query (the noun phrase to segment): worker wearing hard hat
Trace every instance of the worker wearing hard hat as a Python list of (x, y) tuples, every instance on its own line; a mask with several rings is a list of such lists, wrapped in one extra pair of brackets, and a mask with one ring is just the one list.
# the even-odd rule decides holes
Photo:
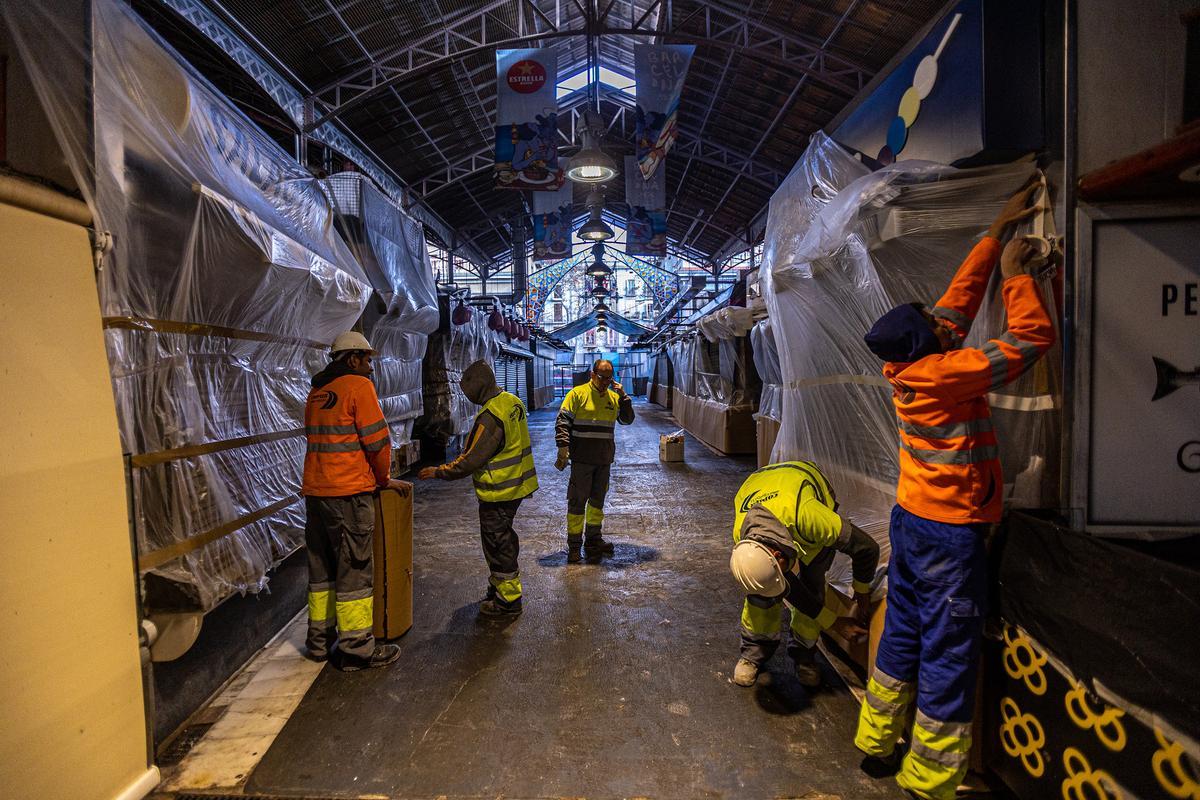
[[(838, 506), (832, 486), (812, 462), (796, 461), (767, 465), (748, 476), (735, 497), (734, 545), (729, 567), (746, 595), (741, 618), (741, 655), (734, 669), (733, 682), (741, 687), (753, 685), (762, 666), (771, 658), (780, 641), (782, 603), (791, 609), (791, 644), (789, 648), (798, 678), (805, 687), (814, 688), (822, 681), (815, 659), (815, 645), (821, 631), (832, 628), (849, 640), (862, 635), (869, 615), (871, 585), (879, 560), (879, 546), (870, 536), (837, 513)], [(826, 574), (837, 550), (851, 556), (855, 599), (854, 616), (838, 618), (825, 604)]]
[(612, 543), (605, 541), (602, 534), (604, 500), (609, 486), (611, 467), (615, 457), (615, 424), (630, 425), (635, 418), (632, 402), (620, 383), (614, 382), (614, 370), (612, 362), (601, 358), (595, 362), (588, 382), (571, 390), (563, 399), (556, 422), (555, 437), (558, 450), (555, 466), (562, 471), (569, 463), (571, 467), (567, 496), (567, 560), (571, 563), (580, 562), (585, 555), (590, 561), (615, 551)]
[(480, 605), (480, 613), (491, 616), (515, 616), (522, 612), (522, 586), (518, 567), (519, 539), (512, 525), (521, 502), (538, 488), (525, 407), (518, 397), (500, 389), (490, 366), (485, 361), (476, 361), (463, 372), (461, 388), (468, 399), (481, 406), (462, 453), (451, 463), (422, 469), (417, 475), (422, 479), (456, 480), (471, 474), (478, 500), (482, 547), (490, 572), (487, 595)]
[[(916, 304), (901, 305), (880, 318), (865, 337), (869, 349), (885, 361), (882, 373), (891, 385), (899, 429), (900, 476), (890, 529), (889, 602), (881, 641), (861, 709), (855, 743), (864, 753), (895, 767), (897, 739), (907, 732), (910, 744), (896, 777), (898, 785), (920, 798), (953, 799), (967, 769), (977, 669), (986, 593), (985, 535), (991, 524), (1000, 521), (1004, 486), (987, 396), (1026, 372), (1054, 341), (1054, 328), (1034, 279), (1024, 271), (1032, 250), (1019, 238), (1001, 249), (1000, 238), (1008, 226), (1036, 212), (1026, 206), (1034, 185), (1012, 197), (959, 269), (945, 294), (932, 309)], [(998, 259), (1002, 277), (1001, 291), (1009, 330), (977, 348), (961, 346), (980, 307)]]
[(307, 519), (305, 533), (309, 571), (307, 650), (312, 659), (329, 660), (345, 672), (388, 665), (400, 656), (397, 645), (377, 644), (373, 636), (373, 544), (375, 520), (373, 492), (385, 487), (407, 490), (411, 485), (390, 478), (390, 433), (371, 379), (371, 357), (378, 355), (361, 333), (351, 331), (338, 335), (331, 348), (331, 364), (313, 377), (305, 408), (306, 451), (302, 491), (305, 497)]

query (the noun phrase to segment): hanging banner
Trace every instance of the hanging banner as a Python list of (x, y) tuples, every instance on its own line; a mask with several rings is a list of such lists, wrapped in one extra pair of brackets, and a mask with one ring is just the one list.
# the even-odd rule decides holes
[(631, 255), (665, 256), (667, 252), (666, 219), (666, 202), (665, 169), (656, 170), (649, 179), (643, 179), (642, 174), (638, 169), (636, 156), (625, 156), (626, 199), (630, 209), (627, 222), (625, 252)]
[(535, 261), (555, 261), (569, 256), (572, 250), (573, 218), (573, 183), (567, 182), (556, 192), (536, 192), (533, 197), (533, 257)]
[(638, 167), (645, 178), (653, 176), (677, 137), (677, 114), (684, 81), (695, 47), (691, 45), (638, 45), (634, 47), (637, 96), (636, 119), (636, 150)]
[(553, 47), (496, 51), (498, 97), (494, 177), (497, 188), (555, 191), (564, 183), (564, 172), (559, 163), (557, 151), (558, 137), (556, 112), (557, 52)]

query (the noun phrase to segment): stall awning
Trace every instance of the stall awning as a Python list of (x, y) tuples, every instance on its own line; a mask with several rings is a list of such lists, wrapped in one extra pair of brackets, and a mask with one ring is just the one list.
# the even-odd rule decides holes
[[(551, 336), (561, 340), (567, 341), (585, 333), (598, 325), (595, 311), (588, 314), (549, 332)], [(651, 329), (634, 322), (614, 312), (610, 311), (606, 313), (608, 327), (617, 332), (631, 338), (635, 338), (651, 333)]]

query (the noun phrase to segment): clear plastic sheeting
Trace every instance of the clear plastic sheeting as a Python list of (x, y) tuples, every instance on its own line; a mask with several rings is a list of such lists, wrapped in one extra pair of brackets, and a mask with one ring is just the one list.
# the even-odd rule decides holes
[[(771, 460), (805, 459), (817, 462), (833, 481), (843, 510), (887, 549), (887, 524), (898, 476), (898, 433), (888, 385), (881, 376), (881, 361), (868, 351), (862, 337), (881, 313), (902, 302), (934, 303), (1007, 198), (1035, 173), (1031, 163), (962, 170), (921, 162), (901, 162), (872, 174), (829, 138), (817, 134), (791, 174), (770, 201), (762, 280), (779, 357), (782, 422)], [(1019, 486), (1017, 504), (1037, 506), (1056, 496), (1060, 391), (1059, 356), (1056, 348), (1020, 379), (991, 397), (1008, 492)], [(977, 346), (1005, 330), (998, 272), (965, 345)], [(839, 560), (830, 576), (849, 585), (849, 561)], [(1042, 277), (1042, 292), (1049, 306), (1055, 301), (1051, 277)]]
[(479, 407), (466, 398), (460, 387), (463, 369), (480, 359), (493, 365), (500, 351), (498, 335), (487, 326), (487, 313), (477, 308), (473, 309), (469, 320), (463, 324), (453, 324), (447, 307), (442, 327), (430, 336), (423, 368), (424, 384), (424, 414), (418, 422), (418, 433), (441, 447), (449, 447), (459, 438), (467, 434)]
[(779, 353), (770, 318), (758, 322), (750, 332), (753, 360), (762, 385), (756, 418), (762, 417), (778, 422), (782, 421), (782, 378)]
[(374, 362), (374, 378), (384, 415), (389, 425), (393, 446), (409, 443), (415, 420), (423, 413), (422, 364), (428, 334), (436, 330), (439, 322), (436, 285), (421, 224), (403, 212), (362, 174), (347, 172), (337, 174), (322, 182), (338, 213), (337, 225), (371, 283), (373, 293), (362, 320), (363, 331), (380, 356)]
[(368, 278), (385, 303), (387, 316), (394, 319), (397, 326), (409, 332), (429, 334), (438, 329), (439, 319), (436, 284), (422, 224), (402, 210), (360, 173), (344, 172), (331, 176), (324, 183), (348, 233), (347, 237)]
[[(303, 543), (304, 511), (298, 495), (304, 452), (303, 409), (311, 375), (326, 365), (328, 343), (358, 320), (371, 293), (371, 283), (335, 230), (330, 204), (319, 183), (194, 72), (126, 6), (110, 0), (96, 0), (85, 15), (91, 30), (79, 31), (79, 7), (40, 3), (6, 3), (1, 9), (98, 227), (113, 236), (98, 279), (123, 446), (131, 454), (133, 517), (139, 559), (151, 605), (209, 609), (232, 593), (263, 589), (270, 568)], [(93, 97), (82, 97), (78, 87), (91, 85)]]
[(748, 334), (758, 319), (765, 316), (765, 310), (756, 310), (751, 308), (736, 306), (727, 306), (703, 317), (697, 323), (697, 330), (710, 342), (717, 342), (723, 339), (734, 339)]
[(747, 370), (748, 356), (745, 338), (721, 339), (712, 343), (700, 335), (689, 335), (669, 346), (669, 354), (675, 370), (675, 388), (685, 395), (717, 403), (724, 407), (737, 408), (753, 406), (756, 399), (756, 382)]

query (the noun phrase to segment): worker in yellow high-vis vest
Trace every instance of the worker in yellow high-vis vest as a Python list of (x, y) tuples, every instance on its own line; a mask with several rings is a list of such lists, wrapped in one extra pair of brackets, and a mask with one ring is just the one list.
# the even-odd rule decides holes
[(555, 438), (558, 451), (555, 467), (561, 471), (570, 463), (571, 468), (567, 498), (567, 560), (571, 563), (579, 562), (585, 554), (590, 561), (614, 551), (612, 543), (605, 541), (602, 536), (603, 506), (609, 484), (611, 467), (615, 457), (615, 424), (630, 425), (635, 417), (632, 402), (620, 384), (614, 381), (614, 370), (612, 362), (601, 358), (594, 363), (588, 383), (575, 387), (563, 399), (556, 422)]
[[(740, 686), (753, 686), (762, 666), (773, 656), (781, 637), (781, 612), (785, 606), (790, 612), (791, 641), (789, 648), (800, 684), (812, 689), (820, 685), (822, 677), (814, 656), (820, 631), (832, 628), (848, 640), (862, 635), (869, 614), (871, 585), (878, 565), (880, 548), (870, 536), (839, 513), (834, 489), (819, 468), (810, 461), (792, 461), (768, 465), (752, 473), (742, 485), (734, 499), (734, 544), (729, 568), (746, 595), (741, 617), (741, 655), (735, 666), (733, 682)], [(853, 617), (838, 617), (826, 604), (826, 574), (837, 550), (851, 557), (855, 601)]]
[(500, 389), (490, 366), (485, 361), (476, 361), (464, 371), (460, 386), (467, 398), (481, 407), (462, 453), (451, 463), (422, 469), (418, 476), (423, 479), (455, 480), (471, 474), (478, 500), (482, 548), (490, 571), (487, 595), (480, 605), (480, 612), (490, 616), (517, 615), (522, 612), (522, 588), (518, 565), (519, 541), (513, 522), (521, 502), (538, 488), (525, 407), (518, 397)]

